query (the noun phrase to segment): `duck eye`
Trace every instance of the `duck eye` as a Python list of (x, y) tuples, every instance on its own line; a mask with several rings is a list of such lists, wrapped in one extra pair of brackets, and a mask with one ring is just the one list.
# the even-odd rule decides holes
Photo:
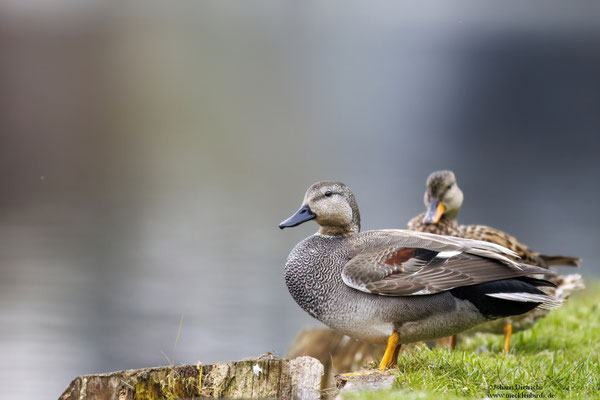
[(326, 197), (330, 197), (332, 194), (332, 192), (330, 191), (326, 191), (328, 192), (324, 192), (326, 193), (324, 194)]

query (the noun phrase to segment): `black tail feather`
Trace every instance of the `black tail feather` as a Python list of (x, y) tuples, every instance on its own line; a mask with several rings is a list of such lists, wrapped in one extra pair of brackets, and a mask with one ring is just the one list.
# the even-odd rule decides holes
[(454, 296), (472, 303), (486, 318), (493, 319), (526, 313), (543, 304), (543, 302), (530, 302), (509, 300), (488, 296), (488, 294), (503, 293), (525, 293), (548, 296), (535, 286), (547, 286), (552, 283), (543, 280), (526, 277), (522, 277), (517, 279), (510, 279), (488, 282), (475, 285), (459, 287), (449, 290)]

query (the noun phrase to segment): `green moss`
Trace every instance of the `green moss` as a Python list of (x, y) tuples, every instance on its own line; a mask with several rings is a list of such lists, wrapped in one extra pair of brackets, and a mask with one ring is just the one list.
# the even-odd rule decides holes
[(138, 377), (135, 387), (135, 400), (171, 400), (196, 398), (202, 396), (197, 379), (193, 377), (187, 377), (187, 378), (176, 376), (175, 370), (172, 369), (164, 379), (156, 380), (149, 376)]
[(170, 389), (170, 394), (176, 399), (183, 399), (192, 398), (199, 395), (199, 387), (195, 378), (190, 377), (188, 378), (176, 378), (173, 382), (172, 387), (168, 389)]
[(156, 381), (150, 377), (146, 378), (139, 378), (135, 384), (135, 400), (157, 400), (164, 399), (162, 392), (160, 383)]

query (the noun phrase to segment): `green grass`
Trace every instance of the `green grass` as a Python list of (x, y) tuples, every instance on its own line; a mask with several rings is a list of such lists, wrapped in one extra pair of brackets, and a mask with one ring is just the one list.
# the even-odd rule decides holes
[[(501, 354), (503, 339), (501, 335), (479, 334), (469, 337), (463, 336), (455, 351), (444, 348), (430, 349), (423, 345), (400, 355), (396, 388), (392, 390), (367, 393), (345, 397), (352, 399), (434, 399), (442, 397), (447, 399), (518, 398), (564, 398), (569, 399), (600, 398), (600, 283), (590, 284), (584, 292), (572, 296), (562, 308), (553, 311), (531, 329), (513, 335), (510, 353), (506, 355)], [(505, 390), (499, 386), (511, 388)]]

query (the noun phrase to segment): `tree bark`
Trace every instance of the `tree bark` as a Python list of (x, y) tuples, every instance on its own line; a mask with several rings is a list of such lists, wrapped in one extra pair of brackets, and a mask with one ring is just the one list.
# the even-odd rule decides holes
[(221, 398), (267, 399), (298, 400), (320, 400), (320, 387), (323, 365), (316, 359), (309, 357), (299, 357), (292, 360), (282, 359), (261, 359), (205, 365), (201, 364), (150, 368), (146, 369), (121, 371), (103, 374), (79, 376), (73, 380), (58, 400), (139, 400)]

